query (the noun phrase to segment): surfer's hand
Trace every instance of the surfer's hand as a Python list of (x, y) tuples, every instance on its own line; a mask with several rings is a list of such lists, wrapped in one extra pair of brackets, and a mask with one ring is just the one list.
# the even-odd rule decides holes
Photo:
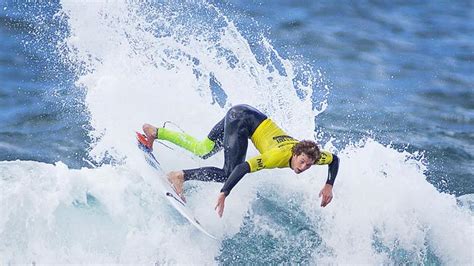
[(224, 209), (225, 201), (226, 196), (225, 195), (223, 192), (221, 192), (218, 197), (216, 206), (215, 207), (215, 211), (216, 209), (219, 216), (220, 217), (222, 217)]
[(321, 206), (321, 207), (325, 207), (326, 205), (330, 203), (333, 197), (332, 190), (332, 185), (328, 184), (325, 184), (325, 185), (321, 191), (320, 190), (319, 197), (322, 197)]

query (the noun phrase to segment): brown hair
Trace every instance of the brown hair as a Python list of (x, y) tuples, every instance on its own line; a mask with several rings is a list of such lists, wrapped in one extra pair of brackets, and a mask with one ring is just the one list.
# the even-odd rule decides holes
[(293, 146), (292, 151), (293, 155), (297, 155), (297, 156), (303, 153), (305, 154), (311, 159), (315, 161), (319, 160), (321, 155), (320, 154), (320, 150), (316, 142), (309, 140), (302, 140)]

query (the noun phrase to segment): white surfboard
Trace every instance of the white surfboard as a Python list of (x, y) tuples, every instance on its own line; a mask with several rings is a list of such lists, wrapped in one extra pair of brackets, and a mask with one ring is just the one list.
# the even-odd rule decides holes
[[(172, 185), (168, 181), (164, 172), (161, 168), (159, 163), (149, 148), (142, 144), (139, 139), (138, 143), (138, 147), (143, 151), (147, 163), (157, 171), (158, 180), (160, 184), (160, 189), (163, 195), (176, 210), (193, 225), (199, 230), (208, 236), (214, 239), (218, 239), (217, 238), (204, 229), (198, 220), (194, 215), (192, 211), (188, 208), (186, 204), (176, 192)], [(137, 139), (143, 138), (143, 135), (137, 132)]]

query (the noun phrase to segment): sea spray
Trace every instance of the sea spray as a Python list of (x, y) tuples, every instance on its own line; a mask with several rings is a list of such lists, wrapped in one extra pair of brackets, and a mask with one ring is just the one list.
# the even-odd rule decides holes
[[(291, 135), (298, 138), (313, 138), (315, 116), (326, 109), (329, 90), (320, 71), (297, 68), (297, 63), (281, 57), (266, 38), (257, 33), (256, 41), (250, 42), (224, 11), (206, 3), (140, 4), (119, 2), (81, 3), (64, 1), (60, 15), (68, 19), (69, 35), (59, 44), (61, 55), (78, 68), (77, 85), (86, 91), (85, 101), (92, 128), (90, 135), (94, 141), (90, 153), (98, 167), (73, 170), (60, 162), (54, 165), (27, 161), (1, 162), (1, 187), (0, 248), (2, 263), (134, 263), (187, 264), (288, 262), (299, 263), (472, 263), (472, 210), (458, 207), (453, 196), (440, 193), (426, 181), (424, 164), (417, 158), (371, 139), (339, 149), (341, 168), (334, 187), (335, 198), (328, 207), (321, 209), (318, 194), (325, 182), (327, 167), (315, 167), (299, 176), (286, 169), (262, 171), (246, 176), (235, 188), (226, 202), (224, 217), (219, 220), (213, 210), (221, 184), (192, 181), (186, 184), (186, 196), (195, 212), (204, 218), (200, 220), (219, 237), (219, 241), (210, 240), (173, 212), (156, 192), (153, 172), (148, 170), (135, 144), (134, 133), (145, 122), (160, 125), (169, 120), (193, 135), (204, 137), (231, 105), (248, 102), (268, 114)], [(221, 154), (209, 160), (202, 161), (175, 147), (171, 150), (156, 142), (155, 153), (166, 171), (208, 165), (219, 166), (223, 163)], [(336, 152), (332, 145), (326, 144), (325, 149)], [(249, 157), (257, 152), (252, 148)]]

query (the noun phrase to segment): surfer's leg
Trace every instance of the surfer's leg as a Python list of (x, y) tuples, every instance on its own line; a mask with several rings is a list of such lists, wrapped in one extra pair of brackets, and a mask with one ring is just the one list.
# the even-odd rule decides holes
[(184, 181), (192, 180), (207, 181), (221, 182), (225, 182), (225, 181), (227, 177), (222, 169), (215, 167), (204, 167), (200, 168), (183, 170), (184, 175), (183, 177)]
[(157, 132), (157, 128), (149, 124), (144, 124), (142, 127), (144, 133), (146, 137), (146, 142), (147, 140), (146, 146), (152, 149), (154, 140), (156, 139)]
[(194, 169), (183, 170), (185, 181), (192, 180), (224, 182), (236, 166), (244, 162), (248, 145), (248, 139), (262, 121), (266, 119), (266, 116), (254, 108), (247, 105), (238, 105), (231, 108), (223, 119), (216, 124), (209, 134), (208, 138), (214, 140), (218, 143), (220, 148), (224, 147), (225, 164), (222, 169), (214, 167), (205, 167)]
[(168, 181), (171, 183), (176, 191), (176, 192), (185, 202), (185, 199), (183, 193), (184, 173), (183, 171), (172, 171), (167, 174)]
[(223, 118), (213, 127), (207, 137), (207, 138), (213, 142), (214, 142), (214, 146), (210, 152), (202, 156), (203, 159), (206, 159), (210, 157), (218, 152), (223, 148), (224, 128), (225, 118)]
[(201, 167), (203, 168), (190, 169), (179, 171), (173, 171), (168, 174), (168, 179), (182, 199), (185, 200), (183, 193), (183, 186), (185, 181), (194, 180), (204, 181), (208, 182), (212, 181), (216, 182), (220, 182), (222, 183), (226, 181), (227, 177), (224, 172), (224, 170), (216, 167)]
[(248, 140), (252, 135), (261, 122), (268, 118), (268, 117), (256, 109), (248, 105), (238, 105), (231, 108), (226, 115), (225, 119), (224, 140), (224, 151), (225, 161), (223, 169), (227, 178), (229, 176), (236, 166), (244, 162), (245, 160), (248, 144)]
[[(151, 149), (155, 139), (164, 140), (168, 141), (187, 150), (200, 157), (205, 159), (209, 157), (214, 154), (221, 149), (222, 145), (221, 142), (218, 143), (208, 137), (203, 140), (199, 140), (188, 134), (184, 132), (179, 132), (175, 131), (165, 128), (157, 128), (153, 126), (148, 124), (143, 124), (143, 130), (146, 136), (147, 142), (147, 146)], [(219, 140), (217, 132), (219, 131), (215, 130), (212, 136), (216, 141), (220, 141)], [(216, 128), (219, 124), (215, 126)]]
[(193, 180), (221, 182), (225, 182), (230, 174), (236, 166), (244, 162), (248, 145), (248, 140), (260, 123), (267, 118), (263, 113), (252, 107), (247, 105), (238, 105), (233, 107), (227, 112), (226, 117), (216, 124), (209, 134), (208, 138), (213, 139), (219, 148), (224, 148), (224, 153), (225, 161), (223, 169), (212, 167), (205, 167), (180, 171), (181, 175), (174, 186), (180, 186), (180, 190), (184, 181)]
[(243, 113), (243, 109), (238, 106), (230, 109), (225, 118), (224, 141), (224, 156), (225, 160), (223, 168), (224, 173), (227, 178), (235, 167), (240, 164), (244, 162), (248, 145), (249, 129), (244, 118)]
[(173, 171), (167, 174), (168, 180), (173, 186), (179, 196), (185, 201), (185, 198), (183, 192), (183, 186), (185, 181), (192, 180), (221, 182), (225, 182), (227, 178), (224, 172), (224, 170), (216, 167), (202, 167), (202, 168), (182, 170), (183, 171)]

